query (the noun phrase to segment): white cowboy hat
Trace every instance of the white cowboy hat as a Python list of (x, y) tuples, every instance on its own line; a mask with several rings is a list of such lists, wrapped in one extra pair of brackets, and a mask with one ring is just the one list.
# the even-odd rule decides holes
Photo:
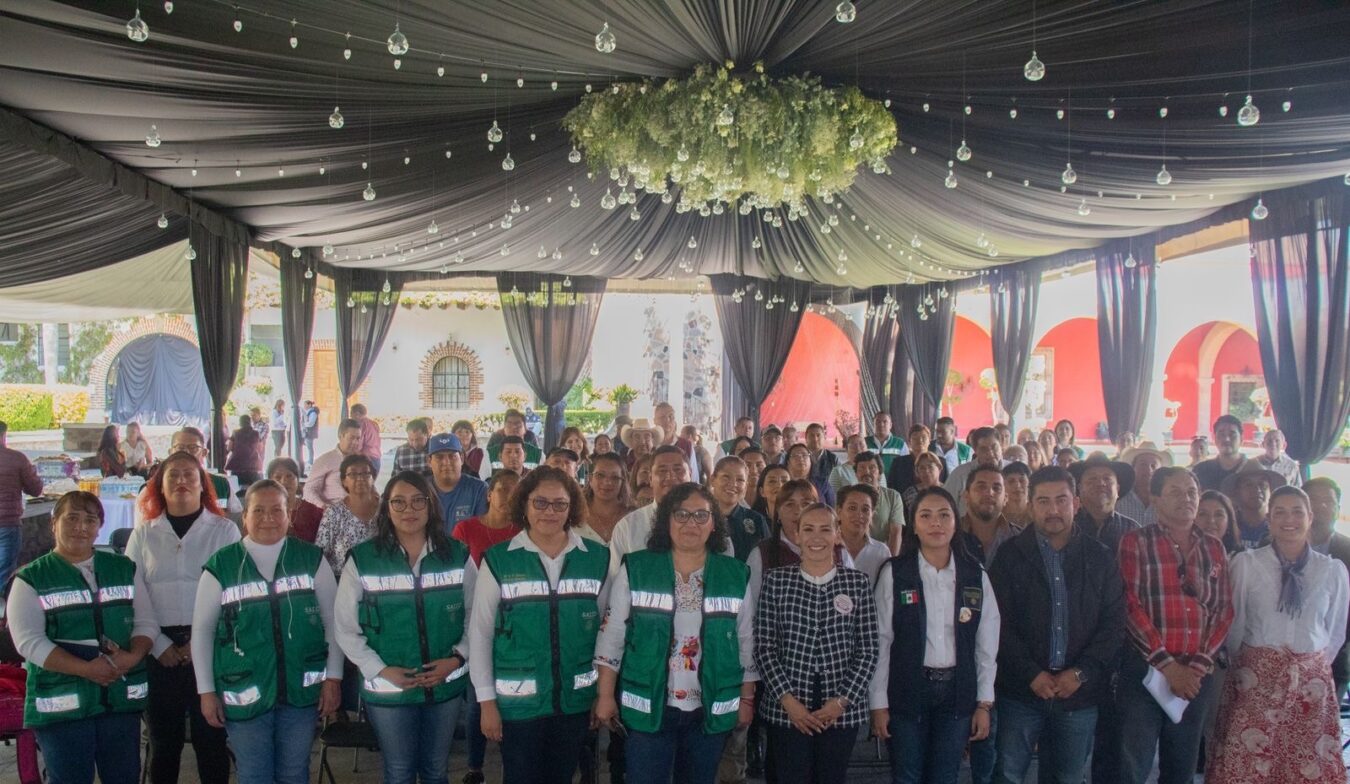
[(640, 432), (652, 432), (654, 435), (654, 441), (658, 444), (664, 440), (664, 432), (661, 427), (652, 423), (650, 419), (646, 418), (636, 418), (631, 424), (625, 425), (621, 428), (619, 435), (621, 440), (626, 444), (630, 444), (630, 433), (635, 431)]

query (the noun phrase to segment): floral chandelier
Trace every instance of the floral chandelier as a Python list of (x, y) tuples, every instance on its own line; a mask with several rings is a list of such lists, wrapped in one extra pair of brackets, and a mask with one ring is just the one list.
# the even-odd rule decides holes
[(769, 78), (757, 62), (752, 75), (736, 75), (730, 62), (721, 67), (702, 64), (689, 79), (619, 84), (585, 97), (562, 121), (575, 143), (569, 160), (579, 163), (583, 150), (594, 170), (607, 172), (621, 189), (617, 199), (608, 191), (601, 205), (610, 210), (620, 203), (636, 203), (636, 190), (658, 194), (666, 204), (676, 200), (672, 188), (678, 188), (677, 212), (696, 210), (705, 215), (734, 207), (744, 216), (755, 210), (786, 206), (790, 220), (805, 213), (805, 199), (810, 195), (828, 202), (852, 185), (860, 165), (868, 164), (875, 173), (889, 173), (886, 158), (898, 143), (896, 121), (882, 102), (865, 97), (856, 87), (824, 88), (817, 77)]

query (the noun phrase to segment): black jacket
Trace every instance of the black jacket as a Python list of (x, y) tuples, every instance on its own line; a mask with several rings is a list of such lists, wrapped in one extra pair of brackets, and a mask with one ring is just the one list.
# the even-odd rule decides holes
[[(1063, 568), (1069, 600), (1068, 617), (1069, 628), (1065, 669), (1081, 668), (1087, 680), (1073, 696), (1060, 702), (1065, 711), (1098, 705), (1110, 673), (1114, 670), (1125, 638), (1125, 606), (1123, 583), (1116, 560), (1106, 546), (1076, 531), (1066, 548)], [(1029, 685), (1040, 672), (1049, 670), (1051, 607), (1050, 590), (1034, 527), (1030, 527), (1000, 548), (989, 572), (1002, 617), (996, 684), (998, 699), (1016, 699), (1023, 702), (1039, 702)]]
[[(1350, 679), (1350, 641), (1346, 642), (1331, 663), (1334, 681), (1339, 685)], [(1345, 564), (1350, 570), (1350, 537), (1333, 531), (1328, 550), (1329, 555)]]

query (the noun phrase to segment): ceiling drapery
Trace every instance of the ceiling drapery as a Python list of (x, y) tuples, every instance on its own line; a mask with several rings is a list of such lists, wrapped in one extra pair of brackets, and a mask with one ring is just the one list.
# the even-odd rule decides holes
[[(1021, 75), (1032, 46), (1031, 5), (1023, 2), (864, 3), (851, 25), (833, 21), (834, 0), (775, 0), (756, 3), (651, 0), (609, 5), (579, 0), (521, 4), (468, 2), (334, 3), (321, 0), (179, 3), (173, 14), (143, 3), (150, 40), (134, 43), (124, 32), (130, 6), (83, 1), (0, 0), (0, 106), (68, 137), (95, 157), (62, 156), (59, 164), (8, 125), (0, 126), (0, 156), (13, 176), (0, 189), (0, 282), (20, 267), (27, 282), (74, 258), (83, 269), (144, 253), (183, 236), (182, 203), (213, 233), (248, 231), (258, 243), (333, 249), (336, 265), (431, 273), (524, 270), (608, 277), (655, 277), (724, 274), (802, 278), (846, 287), (951, 279), (993, 265), (1056, 254), (1194, 221), (1276, 189), (1344, 174), (1350, 167), (1350, 110), (1347, 106), (1350, 7), (1307, 0), (1254, 2), (1251, 18), (1226, 0), (1094, 4), (1049, 0), (1037, 4), (1036, 47), (1049, 72), (1034, 84)], [(652, 195), (638, 199), (639, 220), (598, 206), (608, 180), (566, 160), (571, 144), (558, 122), (590, 85), (686, 75), (696, 64), (730, 59), (743, 69), (760, 60), (772, 75), (812, 73), (890, 101), (902, 138), (885, 176), (862, 170), (853, 189), (830, 205), (814, 201), (811, 216), (775, 228), (760, 216), (679, 214)], [(78, 178), (105, 168), (98, 155), (149, 179), (140, 202), (124, 188)], [(412, 44), (397, 70), (384, 42), (396, 22)], [(1242, 129), (1234, 119), (1249, 89), (1263, 113), (1259, 124)], [(606, 20), (619, 40), (614, 54), (597, 53), (592, 38)], [(490, 152), (485, 132), (495, 118), (506, 135)], [(1060, 172), (1070, 161), (1079, 178), (1061, 194)], [(1153, 178), (1164, 161), (1175, 179), (1162, 187)], [(499, 225), (514, 201), (522, 206), (508, 230)], [(328, 127), (334, 104), (342, 107), (344, 128)], [(953, 156), (963, 138), (974, 153), (967, 162)], [(170, 211), (170, 229), (154, 227), (161, 207)], [(960, 185), (943, 187), (949, 159)], [(499, 165), (508, 150), (517, 164), (509, 173)], [(152, 123), (163, 144), (145, 145)]]

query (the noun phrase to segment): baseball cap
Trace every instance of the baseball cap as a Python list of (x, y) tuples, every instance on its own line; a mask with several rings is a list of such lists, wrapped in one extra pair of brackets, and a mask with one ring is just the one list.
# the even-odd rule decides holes
[(445, 432), (434, 435), (429, 439), (427, 452), (428, 456), (445, 451), (463, 452), (463, 448), (461, 443), (457, 436), (451, 433), (443, 433)]

